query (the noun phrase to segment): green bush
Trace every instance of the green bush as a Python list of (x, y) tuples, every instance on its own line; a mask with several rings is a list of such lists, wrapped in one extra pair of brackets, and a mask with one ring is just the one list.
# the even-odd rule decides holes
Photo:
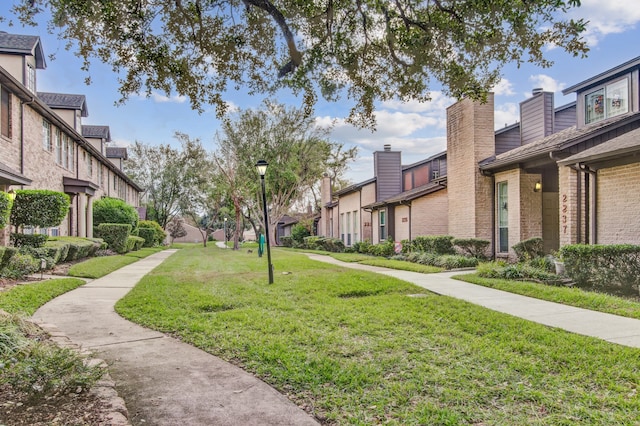
[(383, 242), (378, 244), (372, 245), (368, 247), (368, 254), (384, 257), (390, 257), (395, 255), (395, 245), (393, 239), (389, 235), (389, 238)]
[(640, 290), (640, 246), (624, 244), (620, 245), (588, 245), (578, 244), (565, 246), (560, 249), (559, 253), (564, 262), (566, 273), (579, 286), (621, 295), (637, 295)]
[(16, 253), (18, 253), (18, 249), (17, 249), (13, 247), (6, 247), (0, 246), (0, 269), (4, 268), (8, 263), (11, 257)]
[(452, 240), (452, 244), (459, 249), (462, 253), (475, 258), (480, 259), (487, 259), (487, 249), (490, 245), (490, 241), (480, 239), (472, 238), (455, 238)]
[(358, 242), (357, 242), (352, 245), (352, 247), (353, 251), (359, 253), (363, 254), (367, 254), (370, 252), (370, 248), (372, 245), (370, 241), (366, 240)]
[(297, 224), (292, 227), (291, 233), (291, 237), (293, 241), (298, 243), (302, 243), (306, 237), (310, 236), (310, 233), (308, 229), (304, 226), (300, 224)]
[(5, 192), (0, 192), (0, 229), (4, 228), (8, 225), (13, 202), (12, 198)]
[(344, 244), (341, 240), (337, 239), (323, 237), (313, 236), (308, 236), (303, 239), (303, 248), (314, 250), (319, 250), (333, 252), (343, 252), (345, 248)]
[(512, 280), (525, 280), (541, 282), (552, 285), (561, 285), (561, 277), (541, 267), (537, 267), (529, 263), (521, 263), (511, 264), (501, 261), (480, 263), (477, 268), (477, 272), (479, 276), (487, 278), (492, 278)]
[(515, 252), (519, 262), (527, 261), (535, 258), (544, 257), (544, 247), (542, 238), (538, 237), (534, 237), (529, 239), (521, 241), (512, 247)]
[[(132, 227), (128, 224), (110, 223), (102, 223), (97, 228), (97, 235), (105, 241), (110, 249), (120, 254), (130, 251), (128, 248), (128, 238)], [(131, 243), (133, 248), (135, 241)]]
[(68, 195), (61, 192), (46, 190), (17, 190), (16, 195), (11, 212), (10, 220), (12, 225), (17, 226), (50, 227), (58, 226), (67, 215), (70, 204), (70, 199)]
[(18, 248), (23, 247), (32, 247), (36, 248), (44, 246), (48, 238), (48, 235), (36, 234), (31, 234), (33, 235), (18, 233), (11, 233), (10, 240), (13, 246)]
[(444, 254), (456, 254), (452, 243), (453, 237), (451, 236), (418, 236), (411, 241), (410, 245), (407, 249), (407, 252), (417, 251), (422, 252), (431, 252), (443, 255)]
[(166, 233), (158, 222), (150, 220), (143, 220), (138, 222), (138, 228), (149, 228), (154, 230), (155, 234), (155, 240), (154, 245), (162, 245), (167, 236)]
[(282, 236), (284, 237), (280, 237), (280, 244), (284, 247), (293, 247), (294, 245), (294, 241), (292, 237), (290, 236)]
[(40, 260), (34, 258), (28, 254), (18, 252), (12, 255), (4, 268), (0, 272), (0, 276), (12, 279), (19, 279), (38, 271), (40, 268)]
[(135, 208), (131, 206), (122, 200), (116, 198), (106, 197), (98, 200), (93, 203), (93, 219), (94, 227), (104, 223), (115, 224), (126, 224), (130, 225), (132, 230), (137, 228), (139, 218), (138, 213)]
[(150, 228), (139, 227), (138, 230), (138, 236), (144, 239), (144, 243), (143, 246), (146, 247), (153, 247), (156, 243), (156, 234), (154, 229)]
[(145, 241), (145, 239), (137, 236), (129, 236), (127, 239), (127, 252), (132, 251), (137, 251), (141, 249), (144, 245)]
[(39, 262), (44, 259), (46, 263), (44, 269), (49, 269), (56, 265), (60, 260), (60, 256), (62, 252), (61, 247), (42, 247), (38, 248), (28, 247), (24, 247), (20, 249), (20, 253), (29, 255), (35, 259)]
[(444, 254), (446, 255), (440, 255), (437, 260), (435, 266), (441, 267), (445, 269), (449, 269), (467, 268), (476, 267), (479, 263), (477, 258), (460, 255)]

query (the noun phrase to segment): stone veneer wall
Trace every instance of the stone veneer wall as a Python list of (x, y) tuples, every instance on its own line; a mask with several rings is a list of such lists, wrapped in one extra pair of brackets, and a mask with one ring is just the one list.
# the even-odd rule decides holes
[(493, 155), (495, 151), (494, 118), (494, 109), (493, 94), (489, 94), (485, 104), (465, 99), (447, 108), (447, 141), (448, 213), (448, 233), (455, 237), (466, 238), (473, 237), (491, 241), (494, 227), (493, 220), (492, 178), (483, 176), (479, 171), (478, 162)]

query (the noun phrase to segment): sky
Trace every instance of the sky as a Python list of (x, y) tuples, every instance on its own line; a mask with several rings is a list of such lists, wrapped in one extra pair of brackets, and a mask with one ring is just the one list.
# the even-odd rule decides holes
[[(186, 98), (155, 93), (150, 97), (131, 95), (125, 105), (115, 106), (120, 97), (116, 76), (109, 66), (93, 61), (89, 75), (93, 84), (85, 85), (86, 72), (81, 70), (82, 60), (64, 49), (64, 42), (47, 33), (45, 25), (34, 27), (10, 26), (5, 22), (0, 24), (0, 30), (14, 34), (40, 35), (47, 60), (47, 69), (38, 71), (37, 77), (38, 91), (86, 95), (89, 115), (83, 119), (83, 124), (109, 125), (114, 145), (125, 146), (137, 141), (147, 144), (178, 144), (174, 137), (175, 132), (185, 133), (194, 138), (199, 138), (207, 149), (215, 150), (214, 136), (220, 125), (213, 107), (209, 107), (201, 114), (192, 110)], [(562, 90), (627, 61), (640, 56), (640, 8), (635, 0), (582, 0), (582, 6), (572, 10), (569, 16), (589, 21), (586, 37), (590, 48), (587, 58), (576, 58), (558, 49), (549, 49), (546, 57), (554, 61), (554, 66), (544, 69), (525, 64), (519, 68), (511, 64), (503, 69), (503, 79), (493, 90), (495, 94), (495, 129), (518, 122), (519, 104), (530, 96), (533, 88), (555, 92), (555, 107), (575, 101), (574, 93), (563, 97)], [(321, 125), (334, 124), (331, 139), (349, 146), (357, 146), (359, 151), (357, 160), (351, 164), (346, 176), (353, 184), (373, 177), (373, 153), (388, 144), (395, 150), (401, 150), (403, 164), (410, 164), (446, 150), (446, 108), (456, 101), (435, 90), (430, 93), (433, 101), (426, 103), (410, 103), (388, 102), (378, 104), (376, 114), (377, 122), (376, 131), (357, 129), (345, 123), (349, 106), (347, 102), (320, 102), (316, 108), (317, 122)], [(224, 99), (241, 108), (259, 107), (262, 97), (238, 95)], [(0, 5), (0, 17), (13, 18), (9, 10), (13, 2), (4, 0)], [(284, 94), (280, 101), (286, 103), (295, 99)], [(49, 54), (55, 54), (55, 60), (48, 59)]]

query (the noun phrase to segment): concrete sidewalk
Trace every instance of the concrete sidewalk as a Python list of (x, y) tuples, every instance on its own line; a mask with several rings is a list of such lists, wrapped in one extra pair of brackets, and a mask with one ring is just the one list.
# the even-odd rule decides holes
[(452, 275), (459, 275), (465, 272), (448, 272), (433, 274), (425, 274), (343, 262), (326, 255), (307, 254), (312, 259), (354, 269), (366, 270), (398, 278), (415, 284), (437, 294), (449, 296), (488, 308), (497, 311), (546, 325), (562, 329), (575, 333), (594, 337), (622, 345), (640, 348), (640, 320), (613, 315), (541, 300), (472, 284), (452, 279)]
[(319, 425), (316, 421), (277, 391), (248, 373), (203, 351), (160, 333), (141, 327), (122, 318), (114, 311), (114, 304), (128, 293), (140, 279), (176, 251), (166, 249), (56, 298), (39, 309), (33, 316), (35, 320), (53, 324), (77, 344), (92, 351), (109, 364), (109, 373), (116, 383), (119, 395), (125, 400), (132, 424), (166, 425)]

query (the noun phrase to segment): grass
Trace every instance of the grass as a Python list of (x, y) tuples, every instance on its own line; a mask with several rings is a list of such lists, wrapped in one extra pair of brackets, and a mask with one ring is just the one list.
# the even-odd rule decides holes
[(452, 277), (460, 280), (475, 284), (493, 288), (539, 299), (602, 312), (633, 318), (640, 319), (640, 301), (636, 301), (625, 298), (574, 288), (553, 286), (532, 282), (515, 281), (480, 277), (478, 274), (467, 274)]
[(24, 285), (18, 285), (6, 291), (0, 292), (0, 308), (10, 313), (17, 314), (23, 314), (29, 316), (33, 315), (39, 307), (58, 296), (83, 285), (85, 281), (75, 278), (61, 278), (29, 283)]
[(455, 425), (460, 424), (558, 425), (579, 424), (635, 424), (640, 417), (639, 374), (640, 350), (629, 348), (539, 325), (450, 298), (427, 293), (422, 289), (397, 279), (312, 261), (302, 254), (274, 249), (275, 284), (267, 285), (266, 259), (242, 252), (212, 248), (182, 249), (149, 274), (115, 307), (120, 314), (140, 324), (172, 334), (185, 341), (232, 362), (257, 375), (329, 424)]
[(162, 251), (166, 248), (164, 247), (144, 247), (139, 250), (126, 253), (124, 256), (133, 257), (139, 259), (141, 259), (149, 256), (158, 252)]
[(113, 256), (105, 256), (95, 257), (74, 265), (69, 270), (69, 275), (75, 277), (89, 278), (94, 279), (102, 277), (112, 272), (137, 261), (139, 259), (135, 257), (123, 255), (115, 255)]
[(383, 258), (385, 257), (374, 256), (357, 253), (329, 253), (330, 256), (338, 260), (351, 263), (359, 263), (372, 266), (376, 266), (421, 273), (435, 273), (443, 271), (443, 268), (436, 267), (398, 260)]

